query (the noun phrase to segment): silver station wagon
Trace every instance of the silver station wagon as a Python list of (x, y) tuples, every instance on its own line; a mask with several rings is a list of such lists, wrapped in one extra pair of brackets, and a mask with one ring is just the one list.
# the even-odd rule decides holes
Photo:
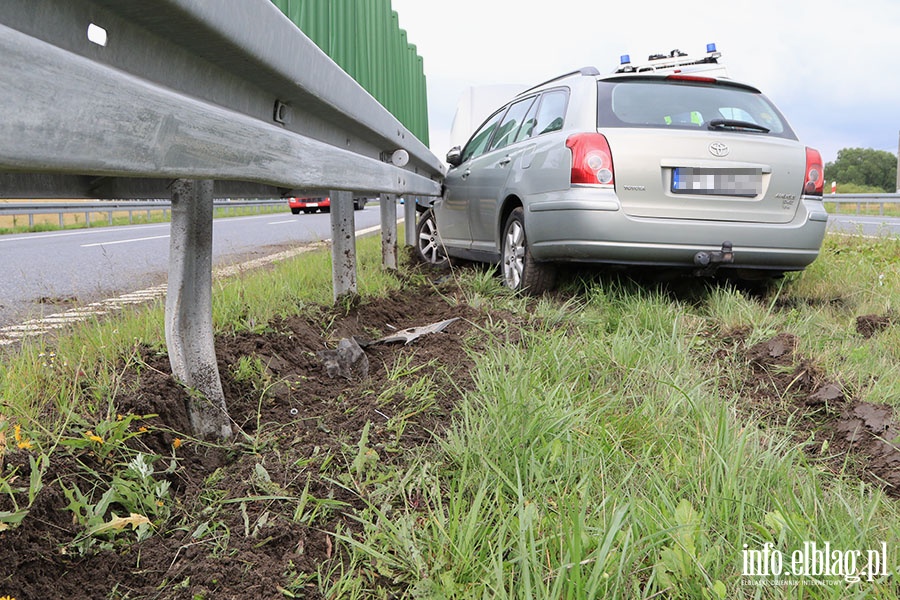
[(703, 276), (720, 275), (762, 280), (805, 268), (818, 256), (828, 217), (823, 205), (823, 163), (819, 152), (801, 144), (778, 109), (755, 87), (729, 79), (712, 44), (703, 57), (693, 59), (677, 51), (634, 66), (625, 55), (617, 72), (601, 75), (595, 68), (585, 68), (526, 90), (488, 117), (465, 144), (450, 151), (443, 195), (419, 220), (417, 248), (422, 258), (435, 264), (454, 257), (500, 264), (506, 286), (538, 294), (554, 286), (558, 262), (577, 262), (660, 268)]

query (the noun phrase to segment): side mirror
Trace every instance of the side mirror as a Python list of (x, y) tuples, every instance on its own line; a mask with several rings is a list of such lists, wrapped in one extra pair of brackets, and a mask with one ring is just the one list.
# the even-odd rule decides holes
[(455, 146), (448, 152), (446, 158), (446, 162), (453, 167), (459, 166), (462, 162), (461, 149), (459, 146)]

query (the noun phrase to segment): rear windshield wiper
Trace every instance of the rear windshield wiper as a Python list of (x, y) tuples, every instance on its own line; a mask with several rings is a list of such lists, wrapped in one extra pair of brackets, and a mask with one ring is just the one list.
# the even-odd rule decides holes
[(738, 129), (749, 129), (766, 133), (770, 132), (770, 129), (755, 123), (738, 120), (724, 119), (712, 119), (707, 124), (708, 130), (729, 128)]

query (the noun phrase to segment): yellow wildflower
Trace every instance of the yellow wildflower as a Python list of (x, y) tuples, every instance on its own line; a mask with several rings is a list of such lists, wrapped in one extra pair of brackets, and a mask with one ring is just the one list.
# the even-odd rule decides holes
[(14, 600), (16, 599), (10, 596), (2, 596), (4, 597), (0, 597), (0, 600)]
[[(14, 427), (14, 437), (18, 448), (21, 449), (30, 450), (32, 447), (31, 441), (23, 436), (21, 433), (21, 426), (17, 424)], [(4, 600), (1, 597), (0, 600)]]
[(182, 440), (179, 438), (175, 438), (172, 444), (174, 449), (178, 449), (182, 444)]
[(148, 430), (146, 426), (142, 426), (137, 430), (142, 433), (146, 433)]
[(99, 436), (94, 434), (90, 429), (84, 433), (85, 437), (92, 441), (102, 445), (104, 442), (103, 438)]

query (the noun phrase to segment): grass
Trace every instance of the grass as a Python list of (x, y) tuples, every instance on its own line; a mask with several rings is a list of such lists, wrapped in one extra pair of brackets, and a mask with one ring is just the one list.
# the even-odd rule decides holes
[[(896, 405), (899, 399), (900, 327), (865, 340), (854, 331), (856, 315), (895, 314), (900, 296), (900, 241), (829, 236), (816, 264), (758, 296), (726, 286), (697, 286), (687, 295), (611, 277), (564, 280), (561, 299), (526, 299), (506, 292), (488, 270), (463, 270), (455, 274), (466, 303), (516, 317), (496, 320), (480, 331), (473, 385), (436, 448), (421, 453), (400, 473), (367, 461), (367, 430), (349, 443), (344, 468), (357, 481), (367, 470), (367, 485), (358, 491), (369, 507), (357, 515), (361, 533), (337, 532), (348, 553), (346, 560), (323, 565), (318, 573), (289, 573), (283, 590), (300, 597), (311, 584), (328, 598), (404, 597), (409, 598), (866, 598), (899, 598), (900, 514), (896, 501), (807, 452), (791, 421), (772, 424), (747, 403), (747, 366), (727, 333), (742, 329), (752, 344), (786, 331), (799, 337), (800, 352), (858, 398)], [(151, 305), (75, 331), (51, 347), (28, 344), (1, 362), (0, 383), (7, 418), (23, 427), (32, 440), (91, 438), (72, 432), (74, 414), (98, 413), (115, 422), (106, 403), (139, 344), (162, 348), (162, 308)], [(308, 254), (261, 273), (217, 282), (213, 311), (219, 332), (265, 331), (273, 319), (331, 303), (330, 264), (326, 253)], [(853, 581), (859, 568), (828, 579), (828, 584), (777, 585), (776, 578), (742, 574), (748, 553), (771, 545), (788, 561), (806, 541), (845, 551), (878, 549), (886, 541), (891, 575)], [(377, 237), (359, 241), (361, 294), (365, 297), (390, 294), (405, 284), (380, 269)], [(436, 385), (401, 361), (390, 367), (397, 394), (426, 409)], [(207, 511), (190, 526), (195, 536), (227, 546), (230, 535)], [(319, 506), (305, 492), (289, 500), (299, 518), (314, 519)], [(247, 379), (266, 384), (263, 366), (248, 359), (237, 366)], [(223, 507), (217, 481), (209, 481), (200, 505)], [(157, 489), (132, 466), (127, 489)], [(260, 463), (259, 492), (262, 497), (279, 496)], [(245, 535), (263, 526), (248, 517)]]

